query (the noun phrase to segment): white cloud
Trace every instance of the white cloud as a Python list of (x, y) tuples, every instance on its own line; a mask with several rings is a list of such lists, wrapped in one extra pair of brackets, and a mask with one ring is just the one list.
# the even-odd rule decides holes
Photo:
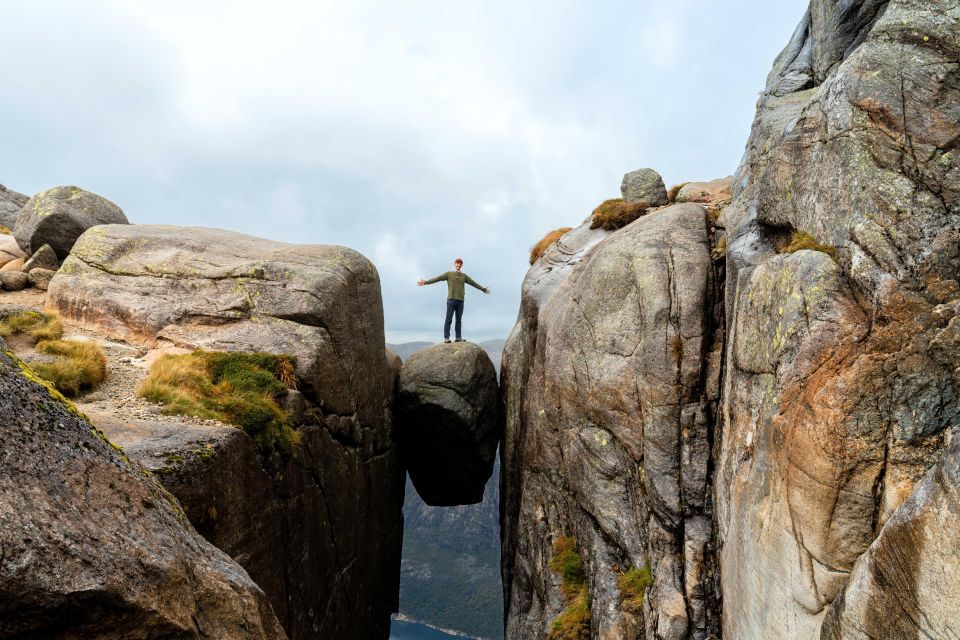
[[(131, 0), (8, 0), (0, 5), (0, 63), (5, 80), (5, 99), (0, 105), (0, 127), (8, 152), (0, 161), (0, 182), (27, 192), (75, 182), (116, 200), (135, 221), (220, 226), (287, 241), (345, 244), (370, 255), (381, 272), (388, 334), (434, 336), (434, 293), (411, 291), (409, 280), (446, 270), (453, 255), (464, 255), (470, 275), (494, 288), (494, 296), (470, 299), (468, 318), (475, 338), (504, 337), (515, 317), (528, 247), (551, 228), (579, 223), (600, 200), (617, 195), (623, 171), (653, 165), (671, 182), (724, 175), (735, 169), (751, 122), (754, 100), (774, 56), (787, 39), (806, 4), (735, 0), (725, 3), (541, 0), (520, 3), (504, 0), (319, 1), (315, 2), (233, 0), (144, 2)], [(750, 14), (763, 28), (742, 22)]]

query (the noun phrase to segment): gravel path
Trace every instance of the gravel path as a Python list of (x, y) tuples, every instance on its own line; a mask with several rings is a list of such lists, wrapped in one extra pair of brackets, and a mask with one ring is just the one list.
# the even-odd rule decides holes
[[(108, 338), (96, 331), (61, 319), (64, 329), (63, 339), (82, 340), (93, 340), (101, 346), (108, 361), (107, 378), (97, 390), (73, 400), (78, 409), (92, 418), (95, 424), (98, 417), (123, 421), (144, 420), (182, 424), (194, 424), (216, 426), (223, 426), (222, 422), (185, 416), (163, 414), (161, 406), (136, 396), (136, 390), (147, 374), (150, 366), (157, 357), (166, 353), (186, 353), (186, 350), (173, 347), (155, 348)], [(0, 291), (0, 304), (15, 304), (29, 306), (42, 311), (46, 301), (46, 292), (34, 288), (16, 292)], [(30, 357), (36, 353), (29, 341), (15, 338), (8, 341), (8, 346), (21, 357)]]

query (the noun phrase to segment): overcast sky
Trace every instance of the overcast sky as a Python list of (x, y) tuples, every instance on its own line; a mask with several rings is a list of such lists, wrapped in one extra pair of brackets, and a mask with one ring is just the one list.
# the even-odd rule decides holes
[(0, 182), (27, 195), (58, 185), (75, 184), (110, 198), (124, 209), (131, 221), (220, 227), (289, 242), (349, 245), (376, 263), (382, 282), (388, 342), (441, 338), (445, 285), (417, 289), (415, 280), (445, 272), (456, 255), (465, 259), (464, 271), (494, 291), (490, 297), (468, 288), (464, 336), (476, 340), (506, 337), (515, 319), (530, 246), (553, 228), (577, 225), (602, 199), (617, 197), (623, 172), (648, 165), (659, 170), (668, 184), (732, 174), (742, 154), (757, 98), (773, 60), (801, 18), (807, 0), (681, 0), (614, 2), (487, 0), (288, 2), (247, 1), (1, 0), (0, 65), (4, 90), (0, 106)]

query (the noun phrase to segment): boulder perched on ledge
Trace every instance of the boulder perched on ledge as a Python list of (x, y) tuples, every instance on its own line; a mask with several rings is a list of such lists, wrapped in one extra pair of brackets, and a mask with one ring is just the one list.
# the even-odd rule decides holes
[(199, 536), (186, 519), (175, 499), (151, 476), (113, 447), (78, 411), (22, 370), (22, 364), (8, 354), (0, 338), (0, 454), (0, 638), (47, 638), (53, 640), (84, 638), (126, 638), (142, 640), (178, 638), (271, 639), (286, 638), (265, 595), (236, 562)]
[(412, 481), (422, 499), (430, 506), (450, 506), (481, 503), (485, 485), (491, 474), (500, 435), (500, 406), (496, 371), (487, 353), (476, 344), (465, 342), (434, 346), (415, 353), (403, 364), (400, 376), (400, 389), (396, 407), (399, 440), (403, 457)]
[(125, 214), (116, 204), (98, 195), (73, 186), (62, 186), (39, 193), (28, 200), (17, 218), (14, 234), (20, 247), (25, 251), (33, 253), (48, 243), (60, 260), (66, 258), (78, 238), (87, 230), (95, 226), (107, 224), (129, 224)]

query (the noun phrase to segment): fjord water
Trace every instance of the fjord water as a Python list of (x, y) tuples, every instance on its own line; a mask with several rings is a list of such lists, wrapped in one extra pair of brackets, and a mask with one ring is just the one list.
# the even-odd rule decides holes
[(462, 636), (454, 636), (417, 623), (397, 620), (393, 620), (391, 626), (390, 640), (462, 640)]

